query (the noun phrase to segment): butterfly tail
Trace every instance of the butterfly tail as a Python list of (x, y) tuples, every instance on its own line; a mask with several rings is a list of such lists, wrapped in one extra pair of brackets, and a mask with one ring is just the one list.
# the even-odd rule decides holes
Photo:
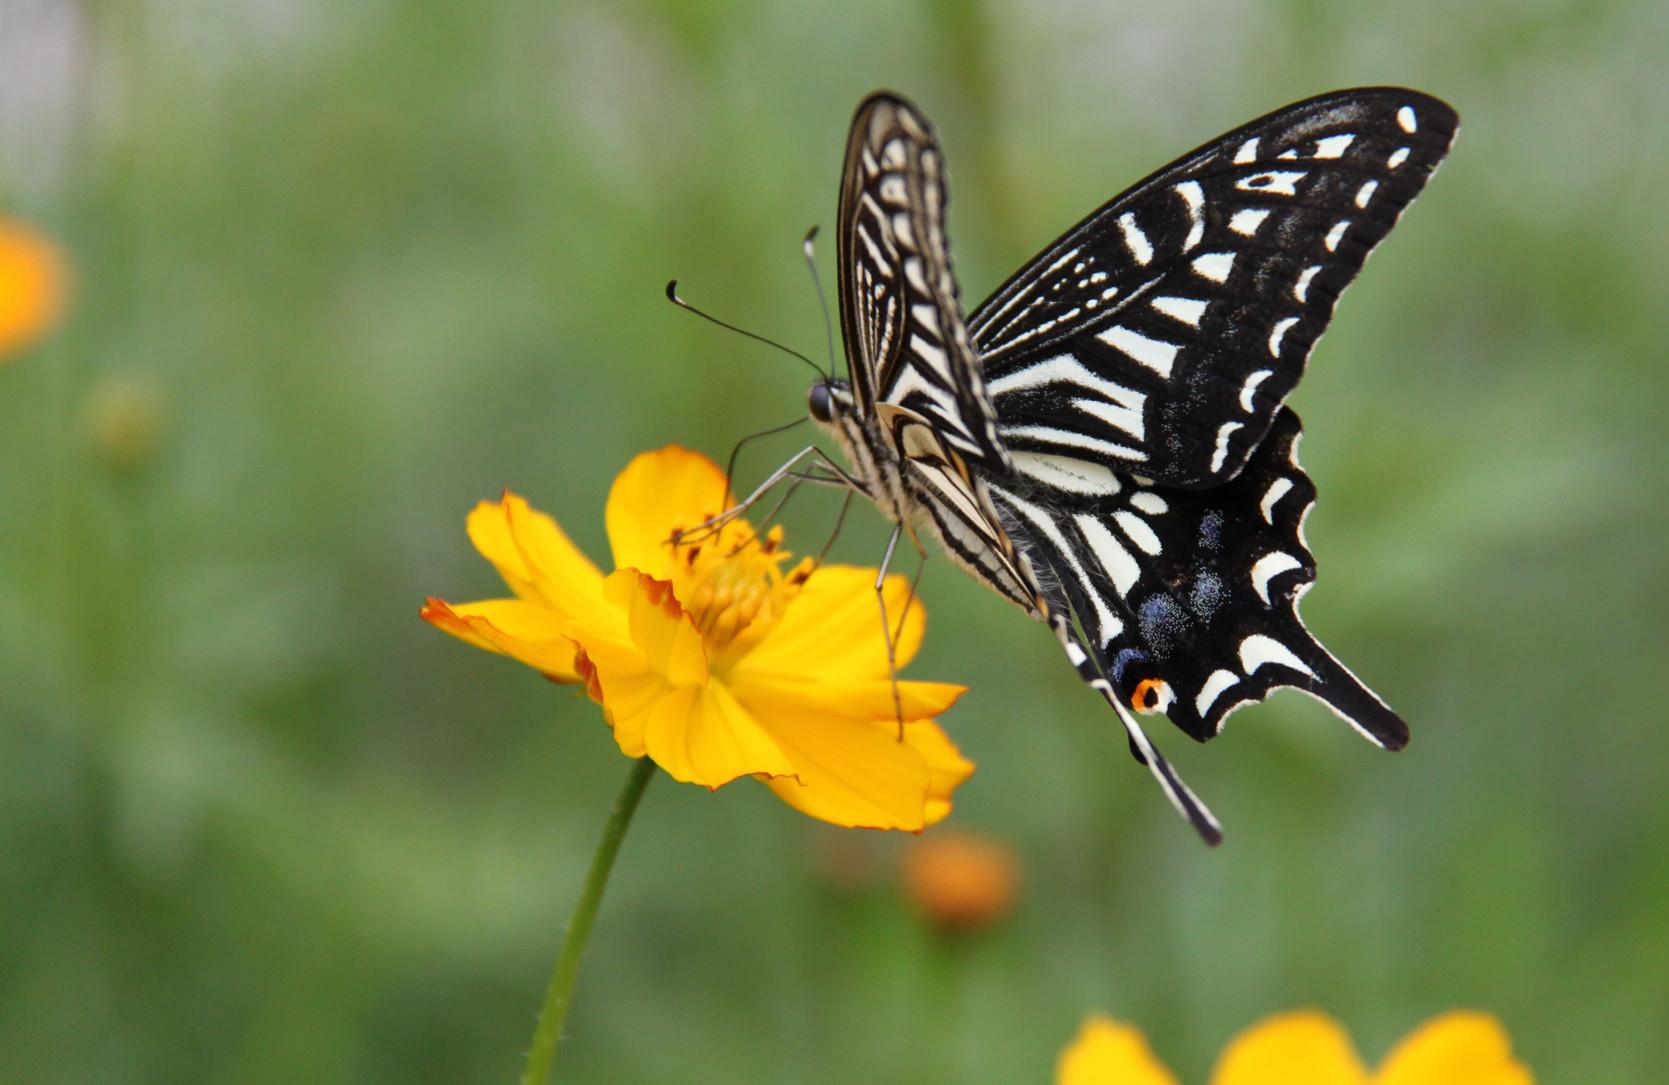
[(1389, 751), (1402, 750), (1411, 736), (1407, 724), (1343, 664), (1312, 638), (1308, 650), (1302, 655), (1310, 674), (1300, 679), (1295, 676), (1285, 681), (1321, 702), (1371, 742)]
[(1215, 846), (1222, 842), (1222, 826), (1201, 800), (1196, 796), (1159, 752), (1130, 712), (1120, 701), (1109, 682), (1096, 668), (1091, 656), (1073, 635), (1064, 615), (1057, 610), (1050, 618), (1050, 623), (1068, 656), (1084, 682), (1103, 696), (1115, 711), (1126, 731), (1133, 756), (1141, 763), (1147, 766), (1169, 801), (1208, 845)]

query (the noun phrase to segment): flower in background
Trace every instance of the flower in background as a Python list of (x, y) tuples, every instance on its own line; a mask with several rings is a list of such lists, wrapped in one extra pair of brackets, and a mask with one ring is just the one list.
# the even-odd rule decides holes
[(168, 425), (168, 404), (163, 388), (147, 374), (134, 372), (107, 374), (93, 386), (82, 407), (82, 425), (92, 452), (103, 465), (115, 472), (126, 472), (139, 469), (152, 461), (164, 443)]
[(21, 222), (0, 217), (0, 362), (29, 346), (55, 327), (63, 307), (66, 277), (64, 255), (57, 244)]
[[(515, 597), (453, 605), (431, 597), (421, 616), (452, 635), (533, 666), (556, 682), (580, 684), (601, 707), (623, 754), (649, 758), (675, 779), (715, 789), (745, 775), (764, 781), (780, 798), (811, 816), (842, 826), (918, 831), (950, 813), (952, 791), (974, 771), (933, 720), (964, 692), (963, 686), (915, 681), (897, 683), (904, 724), (901, 738), (874, 592), (875, 570), (802, 561), (789, 569), (779, 527), (761, 538), (739, 517), (716, 531), (692, 530), (733, 503), (723, 472), (701, 454), (673, 446), (637, 456), (615, 480), (604, 515), (616, 571), (605, 576), (547, 516), (512, 494), (476, 506), (466, 524), (473, 544), (501, 573)], [(900, 668), (916, 654), (926, 622), (919, 604), (905, 615), (895, 654)], [(902, 612), (909, 590), (903, 577), (889, 577), (884, 588), (890, 615)]]
[(907, 897), (916, 910), (933, 925), (945, 931), (964, 933), (987, 927), (1004, 918), (1013, 908), (1019, 889), (1019, 863), (1012, 849), (1000, 840), (964, 832), (941, 833), (916, 842), (904, 855), (902, 871)]
[[(1209, 1085), (1533, 1085), (1532, 1073), (1512, 1056), (1509, 1038), (1495, 1017), (1478, 1012), (1454, 1011), (1432, 1019), (1400, 1042), (1371, 1074), (1364, 1066), (1341, 1025), (1316, 1011), (1296, 1011), (1268, 1018), (1239, 1035), (1219, 1059)], [(1153, 1056), (1139, 1030), (1103, 1017), (1091, 1017), (1058, 1060), (1056, 1085), (1177, 1085), (1177, 1079)]]

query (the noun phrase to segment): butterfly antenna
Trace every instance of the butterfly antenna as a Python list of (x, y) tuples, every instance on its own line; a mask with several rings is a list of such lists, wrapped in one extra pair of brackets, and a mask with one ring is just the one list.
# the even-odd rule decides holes
[(694, 306), (683, 299), (676, 292), (677, 282), (674, 278), (667, 284), (666, 295), (669, 300), (679, 307), (723, 328), (778, 349), (802, 361), (814, 370), (821, 378), (826, 376), (813, 361), (803, 354), (779, 342), (719, 319)]
[(833, 380), (835, 364), (833, 349), (832, 319), (815, 260), (813, 242), (820, 228), (815, 224), (805, 236), (801, 245), (813, 282), (815, 291), (819, 301), (825, 326), (828, 366), (827, 378)]

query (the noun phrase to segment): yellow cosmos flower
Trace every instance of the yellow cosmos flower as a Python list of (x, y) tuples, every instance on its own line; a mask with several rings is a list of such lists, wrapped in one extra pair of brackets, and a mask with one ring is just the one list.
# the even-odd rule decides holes
[[(1509, 1039), (1497, 1020), (1485, 1013), (1454, 1011), (1431, 1020), (1399, 1043), (1372, 1074), (1366, 1070), (1342, 1026), (1316, 1011), (1298, 1011), (1271, 1017), (1239, 1035), (1219, 1059), (1210, 1079), (1211, 1085), (1534, 1085), (1530, 1071), (1512, 1057)], [(1087, 1019), (1078, 1037), (1063, 1053), (1057, 1067), (1056, 1085), (1177, 1085), (1177, 1079), (1153, 1056), (1139, 1030), (1103, 1017)]]
[(0, 218), (0, 360), (32, 344), (55, 325), (61, 312), (64, 295), (65, 271), (63, 253), (56, 244), (20, 222)]
[[(714, 789), (745, 775), (761, 779), (783, 800), (811, 816), (842, 826), (918, 831), (950, 813), (952, 791), (974, 771), (933, 720), (965, 691), (960, 685), (899, 681), (904, 726), (901, 740), (874, 592), (875, 570), (802, 562), (789, 569), (779, 527), (759, 539), (740, 518), (676, 546), (669, 541), (733, 504), (723, 473), (699, 453), (672, 446), (636, 457), (616, 479), (604, 514), (616, 572), (604, 576), (553, 521), (513, 494), (476, 506), (466, 522), (472, 543), (500, 572), (515, 597), (452, 605), (431, 597), (421, 616), (449, 634), (532, 666), (559, 683), (581, 683), (602, 709), (621, 751), (631, 758), (647, 756), (674, 778)], [(921, 642), (925, 617), (915, 604), (904, 618), (895, 657), (902, 668)], [(885, 586), (889, 614), (899, 614), (909, 593), (903, 577), (889, 577)]]

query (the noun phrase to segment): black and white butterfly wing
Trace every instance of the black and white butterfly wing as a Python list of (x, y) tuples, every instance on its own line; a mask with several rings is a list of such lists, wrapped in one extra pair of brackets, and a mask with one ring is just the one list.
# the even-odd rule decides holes
[(1210, 488), (1234, 477), (1263, 439), (1333, 313), (1335, 302), (1447, 152), (1457, 127), (1456, 113), (1433, 97), (1397, 88), (1364, 88), (1323, 95), (1273, 112), (1197, 149), (1109, 201), (1014, 275), (970, 316), (969, 324), (1007, 448), (1096, 461), (1173, 487)]
[(958, 297), (944, 229), (945, 197), (943, 157), (930, 125), (910, 104), (892, 94), (876, 93), (865, 100), (855, 113), (846, 151), (838, 216), (840, 314), (852, 385), (861, 411), (871, 416), (877, 404), (892, 404), (928, 421), (943, 442), (965, 459), (1006, 474), (1008, 462)]
[[(1023, 473), (1010, 488), (992, 485), (992, 498), (1007, 514), (1020, 548), (1051, 573), (1055, 597), (1077, 616), (1081, 643), (1122, 704), (1137, 711), (1161, 710), (1182, 730), (1202, 742), (1218, 734), (1230, 712), (1282, 686), (1293, 686), (1321, 700), (1374, 743), (1399, 750), (1409, 738), (1406, 725), (1307, 632), (1297, 612), (1298, 601), (1315, 579), (1315, 563), (1303, 539), (1303, 521), (1314, 502), (1315, 488), (1296, 460), (1301, 428), (1296, 413), (1281, 407), (1267, 435), (1234, 480), (1207, 490), (1160, 489), (1127, 476), (1089, 472), (1074, 491), (1027, 489)], [(1015, 454), (1023, 470), (1029, 453)]]

